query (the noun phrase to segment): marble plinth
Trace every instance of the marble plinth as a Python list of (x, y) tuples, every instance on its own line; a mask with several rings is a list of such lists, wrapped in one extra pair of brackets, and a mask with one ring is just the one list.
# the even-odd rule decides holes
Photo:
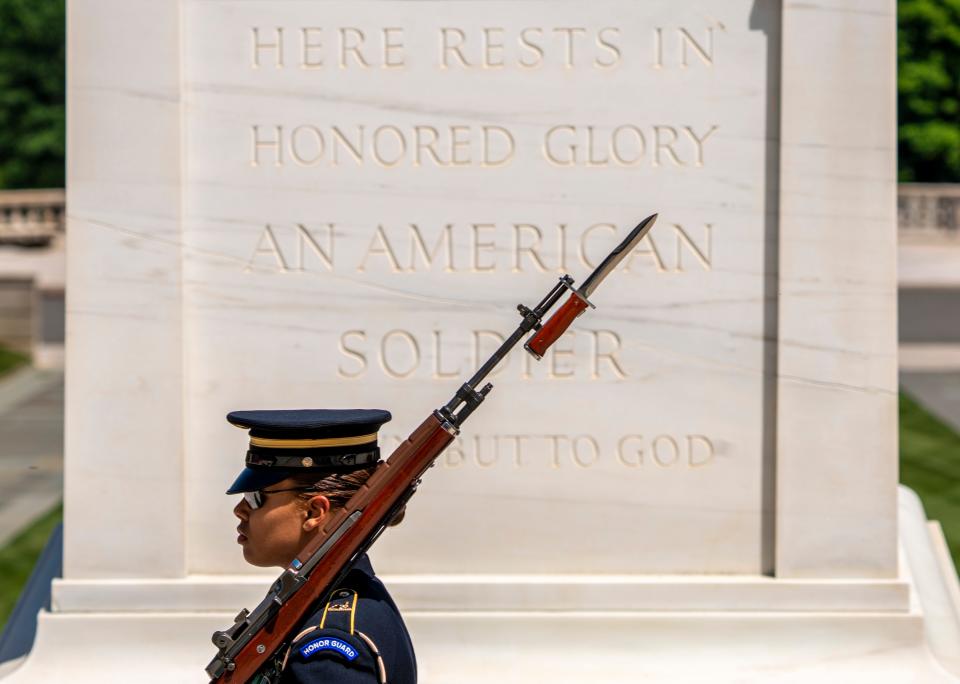
[[(827, 580), (783, 581), (766, 578), (579, 578), (578, 582), (541, 578), (511, 578), (445, 577), (446, 592), (435, 578), (384, 577), (403, 611), (414, 639), (422, 684), (552, 681), (560, 684), (608, 680), (739, 683), (878, 682), (927, 684), (960, 681), (960, 586), (938, 525), (928, 523), (914, 492), (903, 488), (900, 497), (901, 550), (898, 576), (892, 580), (832, 582)], [(231, 621), (234, 605), (251, 605), (261, 598), (269, 579), (192, 577), (167, 581), (61, 581), (55, 585), (54, 612), (41, 614), (40, 636), (29, 658), (3, 681), (8, 684), (44, 681), (101, 682), (105, 681), (206, 682), (202, 669), (213, 654), (208, 635)], [(110, 644), (109, 657), (90, 659)]]
[[(425, 682), (526, 681), (548, 670), (555, 680), (647, 676), (677, 681), (704, 673), (741, 681), (879, 673), (873, 680), (932, 681), (950, 623), (945, 569), (920, 512), (897, 534), (895, 6), (892, 0), (834, 0), (816, 5), (768, 0), (678, 0), (379, 2), (75, 0), (70, 6), (65, 556), (51, 612), (42, 619), (35, 652), (15, 677), (137, 678), (188, 681), (209, 658), (208, 634), (258, 598), (270, 575), (250, 572), (234, 543), (232, 502), (220, 494), (240, 466), (247, 440), (223, 419), (233, 409), (380, 406), (395, 414), (380, 436), (386, 452), (446, 398), (516, 323), (515, 305), (535, 303), (564, 271), (581, 280), (641, 217), (659, 211), (658, 226), (593, 296), (597, 306), (537, 365), (519, 351), (491, 379), (496, 387), (422, 484), (403, 524), (377, 542), (373, 562), (394, 588), (412, 628)], [(898, 547), (929, 570), (922, 579), (898, 559)], [(922, 602), (928, 586), (940, 586), (941, 599)]]

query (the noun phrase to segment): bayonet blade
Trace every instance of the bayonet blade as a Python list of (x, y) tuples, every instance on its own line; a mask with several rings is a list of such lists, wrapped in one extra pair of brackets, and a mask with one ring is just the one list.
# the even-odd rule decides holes
[(631, 232), (604, 260), (583, 283), (578, 290), (581, 296), (587, 299), (597, 287), (637, 245), (650, 230), (656, 221), (658, 214), (653, 214), (640, 222)]

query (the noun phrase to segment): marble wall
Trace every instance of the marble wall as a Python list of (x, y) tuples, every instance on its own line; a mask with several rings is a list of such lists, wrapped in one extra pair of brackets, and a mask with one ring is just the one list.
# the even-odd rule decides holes
[(582, 279), (642, 216), (661, 213), (653, 233), (595, 295), (596, 307), (539, 364), (518, 351), (492, 379), (496, 389), (418, 492), (403, 526), (384, 536), (375, 556), (388, 572), (690, 572), (759, 573), (769, 568), (769, 539), (763, 527), (764, 468), (770, 465), (764, 406), (774, 398), (763, 373), (772, 322), (765, 304), (771, 271), (764, 209), (775, 175), (766, 155), (776, 130), (767, 52), (778, 49), (776, 4), (738, 0), (718, 4), (708, 13), (670, 3), (349, 3), (201, 2), (185, 4), (183, 284), (186, 387), (184, 460), (187, 478), (188, 568), (204, 573), (239, 569), (225, 501), (216, 497), (243, 455), (244, 437), (221, 419), (230, 408), (379, 406), (394, 411), (383, 442), (392, 446), (461, 383), (517, 322), (516, 303), (534, 304), (563, 272)]
[[(328, 2), (185, 0), (175, 9), (117, 4), (73, 13), (71, 153), (67, 472), (67, 573), (74, 578), (248, 573), (233, 539), (232, 500), (221, 494), (244, 459), (245, 435), (223, 420), (229, 409), (382, 406), (395, 414), (382, 433), (386, 451), (443, 401), (517, 322), (516, 304), (534, 304), (564, 272), (581, 280), (642, 216), (659, 211), (655, 229), (594, 296), (595, 305), (539, 364), (518, 350), (492, 379), (496, 388), (412, 500), (407, 520), (377, 543), (375, 562), (386, 573), (683, 573), (890, 576), (894, 571), (895, 442), (887, 429), (872, 429), (894, 411), (893, 151), (883, 135), (894, 110), (874, 107), (893, 77), (877, 76), (851, 91), (841, 66), (832, 85), (822, 75), (850, 50), (853, 70), (887, 49), (871, 41), (886, 17), (860, 12), (862, 1), (836, 3), (854, 33), (827, 30), (771, 0), (553, 2)], [(128, 510), (132, 491), (163, 501), (165, 515), (133, 509), (129, 531), (113, 532), (111, 511)], [(824, 118), (829, 102), (857, 103), (874, 110), (874, 124)], [(175, 551), (161, 556), (139, 534), (149, 526)], [(105, 503), (102, 511), (80, 511), (91, 490)], [(809, 505), (811, 488), (826, 480), (836, 485)]]

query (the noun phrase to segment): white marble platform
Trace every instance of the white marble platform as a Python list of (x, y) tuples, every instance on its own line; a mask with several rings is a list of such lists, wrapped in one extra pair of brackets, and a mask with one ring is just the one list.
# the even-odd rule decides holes
[[(424, 578), (384, 578), (401, 606), (415, 641), (422, 684), (516, 683), (547, 680), (559, 684), (606, 680), (691, 682), (744, 683), (788, 682), (917, 683), (960, 681), (960, 592), (955, 571), (937, 525), (927, 523), (916, 494), (902, 487), (900, 498), (901, 563), (897, 579), (889, 582), (780, 581), (767, 578), (673, 578), (617, 578), (581, 583), (577, 591), (556, 578), (519, 589), (515, 581), (498, 578), (448, 580), (467, 588), (448, 606), (444, 594), (421, 593)], [(46, 681), (103, 682), (136, 680), (145, 683), (206, 681), (201, 670), (213, 653), (208, 636), (231, 621), (234, 605), (251, 605), (261, 597), (270, 579), (197, 577), (181, 581), (60, 581), (56, 587), (54, 613), (41, 613), (40, 637), (28, 660), (2, 681), (6, 684)], [(79, 670), (72, 663), (84, 662), (105, 643), (111, 644), (111, 656)], [(619, 604), (603, 587), (613, 587), (625, 597)], [(663, 596), (653, 594), (659, 579), (663, 579)]]

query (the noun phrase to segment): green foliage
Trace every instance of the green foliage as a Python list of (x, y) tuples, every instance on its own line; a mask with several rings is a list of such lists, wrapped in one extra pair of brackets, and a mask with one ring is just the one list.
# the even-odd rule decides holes
[(0, 0), (0, 188), (24, 188), (65, 187), (65, 0)]
[(960, 182), (960, 0), (898, 0), (899, 125), (899, 156), (900, 180), (906, 182)]
[(29, 355), (0, 346), (0, 376), (1, 376), (29, 362)]
[(942, 526), (956, 566), (960, 569), (960, 436), (925, 410), (908, 396), (900, 394), (900, 480), (920, 496), (928, 518), (939, 521)]
[(0, 550), (0, 632), (8, 619), (38, 559), (55, 527), (62, 519), (62, 506), (58, 506), (36, 521)]

